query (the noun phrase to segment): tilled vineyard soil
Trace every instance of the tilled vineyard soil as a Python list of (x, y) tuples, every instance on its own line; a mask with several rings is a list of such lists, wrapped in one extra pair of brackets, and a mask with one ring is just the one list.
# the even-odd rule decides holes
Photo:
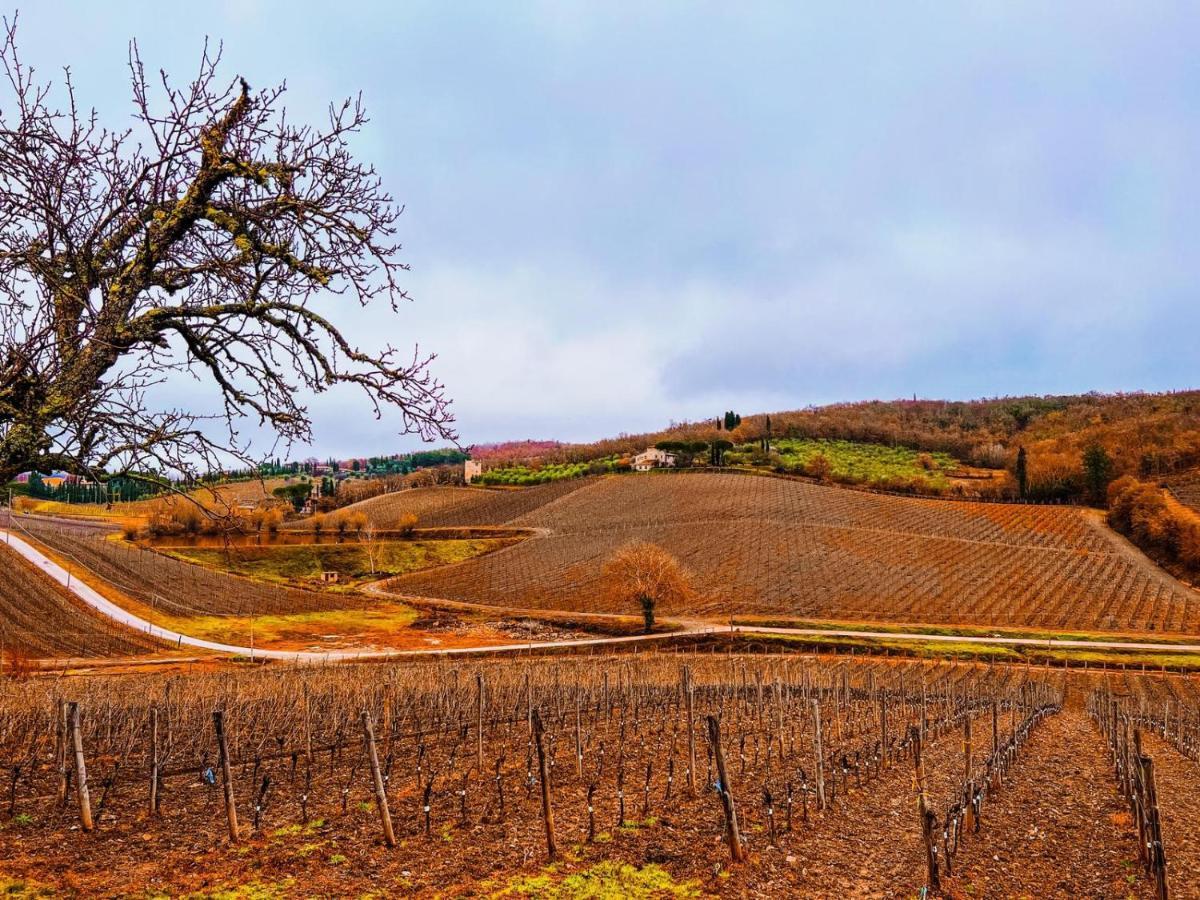
[(1153, 758), (1164, 844), (1168, 862), (1168, 875), (1173, 898), (1200, 898), (1200, 801), (1197, 797), (1197, 785), (1200, 778), (1200, 766), (1185, 757), (1155, 733), (1144, 730), (1142, 737), (1144, 750)]
[(1152, 885), (1144, 878), (1137, 856), (1135, 834), (1127, 807), (1118, 796), (1103, 737), (1080, 710), (1068, 709), (1046, 721), (1030, 738), (1011, 780), (1000, 789), (985, 809), (981, 834), (967, 836), (956, 859), (955, 877), (947, 880), (947, 892), (961, 897), (1106, 898), (1154, 896)]
[[(667, 883), (690, 896), (885, 898), (917, 896), (926, 879), (912, 758), (901, 738), (926, 709), (930, 728), (923, 755), (928, 799), (940, 820), (957, 797), (965, 766), (961, 710), (971, 709), (974, 773), (991, 751), (993, 715), (1003, 743), (1029, 694), (1057, 688), (1029, 669), (938, 664), (820, 663), (799, 658), (648, 654), (534, 663), (497, 661), (477, 668), (435, 664), (264, 670), (232, 678), (213, 675), (138, 680), (86, 679), (64, 686), (85, 711), (83, 732), (97, 832), (82, 833), (74, 801), (57, 805), (53, 714), (59, 688), (49, 681), (0, 687), (0, 747), (23, 774), (0, 794), (0, 887), (17, 880), (71, 897), (577, 896), (550, 891), (606, 867), (605, 898)], [(964, 836), (943, 892), (947, 897), (1150, 897), (1137, 862), (1133, 827), (1116, 791), (1103, 740), (1079, 709), (1069, 707), (1035, 725), (998, 791), (986, 802), (981, 832)], [(732, 865), (706, 743), (697, 741), (697, 796), (687, 790), (688, 718), (693, 676), (696, 723), (716, 713), (748, 858)], [(398, 847), (384, 847), (358, 722), (362, 710), (373, 710)], [(529, 715), (545, 713), (559, 861), (548, 867)], [(161, 711), (170, 744), (160, 817), (147, 814), (146, 714), (152, 702)], [(241, 830), (237, 844), (229, 841), (221, 789), (212, 737), (212, 710), (224, 709)], [(812, 783), (815, 709), (821, 709), (829, 809), (818, 813)], [(883, 731), (893, 743), (893, 755), (877, 777), (870, 751)], [(1188, 786), (1163, 767), (1162, 791), (1186, 804)], [(630, 865), (633, 885), (612, 886), (613, 866)], [(588, 785), (594, 784), (595, 840), (588, 841)], [(313, 727), (311, 781), (304, 779), (307, 724)], [(271, 784), (257, 823), (255, 798), (265, 775)], [(1191, 824), (1168, 816), (1168, 839)], [(1182, 862), (1175, 878), (1176, 896), (1187, 896)], [(504, 814), (499, 809), (495, 771), (503, 771)], [(773, 795), (775, 841), (764, 800)], [(797, 789), (788, 830), (788, 785)]]
[[(537, 793), (514, 788), (508, 824), (478, 824), (478, 808), (464, 827), (448, 809), (437, 810), (429, 838), (421, 832), (421, 798), (411, 785), (393, 790), (392, 809), (402, 845), (390, 852), (380, 844), (377, 819), (362, 779), (356, 778), (344, 812), (327, 798), (339, 797), (348, 773), (321, 766), (311, 794), (326, 801), (314, 804), (309, 826), (300, 825), (290, 794), (264, 815), (261, 829), (236, 847), (225, 839), (219, 790), (182, 777), (168, 784), (161, 821), (133, 809), (139, 798), (113, 796), (96, 835), (81, 834), (71, 809), (27, 824), (8, 822), (0, 834), (0, 871), (79, 896), (123, 896), (151, 891), (202, 892), (230, 884), (268, 884), (289, 896), (338, 896), (368, 892), (485, 895), (522, 875), (533, 877), (544, 871), (544, 851), (536, 811)], [(731, 867), (721, 836), (719, 808), (713, 796), (678, 800), (651, 819), (640, 819), (640, 799), (629, 799), (629, 827), (617, 828), (612, 801), (597, 803), (600, 841), (586, 844), (587, 823), (578, 786), (567, 784), (556, 792), (556, 816), (565, 858), (560, 871), (583, 870), (600, 860), (661, 864), (680, 882), (692, 882), (702, 893), (726, 896), (912, 897), (925, 881), (911, 761), (899, 758), (875, 781), (837, 800), (834, 809), (803, 824), (796, 810), (795, 833), (781, 836), (778, 850), (764, 845), (762, 816), (749, 797), (739, 806), (754, 849), (746, 865)], [(1124, 876), (1136, 873), (1132, 832), (1115, 793), (1098, 738), (1078, 712), (1051, 717), (1035, 732), (1006, 785), (986, 809), (982, 833), (966, 837), (956, 861), (962, 872), (944, 882), (948, 896), (1149, 897), (1141, 878), (1130, 884)], [(962, 766), (961, 736), (950, 732), (930, 744), (925, 754), (930, 797), (940, 812), (955, 788)], [(974, 718), (976, 734), (988, 735), (989, 715)], [(273, 769), (282, 786), (288, 783), (287, 765)]]

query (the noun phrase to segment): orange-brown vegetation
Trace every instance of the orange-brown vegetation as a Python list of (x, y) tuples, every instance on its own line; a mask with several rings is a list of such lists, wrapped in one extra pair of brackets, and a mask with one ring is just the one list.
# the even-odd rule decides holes
[(1181, 570), (1190, 577), (1200, 576), (1200, 516), (1192, 509), (1179, 502), (1157, 485), (1139, 481), (1129, 476), (1124, 476), (1111, 484), (1108, 491), (1108, 522), (1116, 530), (1127, 536), (1136, 544), (1153, 557)]
[(661, 604), (681, 608), (688, 602), (692, 595), (689, 575), (672, 555), (655, 544), (643, 541), (636, 541), (619, 549), (604, 565), (602, 571), (602, 584), (609, 604), (613, 606), (641, 607), (646, 633), (651, 633), (655, 624), (655, 610)]

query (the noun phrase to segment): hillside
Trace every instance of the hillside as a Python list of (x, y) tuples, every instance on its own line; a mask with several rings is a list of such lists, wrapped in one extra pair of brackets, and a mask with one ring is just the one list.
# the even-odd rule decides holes
[(0, 563), (5, 573), (0, 585), (0, 658), (10, 658), (15, 654), (38, 658), (130, 655), (165, 650), (163, 645), (147, 636), (118, 625), (89, 609), (54, 581), (30, 565), (0, 540)]
[(1200, 626), (1200, 599), (1106, 529), (1095, 513), (1071, 507), (953, 502), (877, 495), (771, 477), (699, 473), (601, 478), (563, 497), (506, 520), (506, 524), (542, 529), (543, 533), (513, 547), (455, 566), (401, 577), (389, 582), (395, 591), (502, 605), (522, 605), (583, 611), (611, 611), (601, 599), (598, 582), (602, 563), (620, 546), (638, 539), (661, 544), (693, 571), (700, 598), (688, 609), (663, 609), (664, 613), (702, 615), (720, 620), (734, 614), (851, 620), (1170, 632), (1196, 631)]
[[(512, 446), (509, 461), (574, 462), (629, 455), (661, 441), (701, 441), (728, 440), (740, 448), (755, 448), (763, 438), (844, 441), (949, 455), (963, 464), (1013, 472), (1019, 447), (1028, 453), (1028, 496), (1044, 499), (1083, 497), (1085, 488), (1081, 457), (1085, 447), (1102, 446), (1112, 461), (1111, 477), (1128, 474), (1143, 478), (1167, 479), (1200, 467), (1200, 390), (1159, 394), (1142, 393), (1004, 397), (964, 401), (926, 400), (866, 401), (744, 415), (732, 430), (725, 430), (716, 419), (677, 424), (656, 432), (621, 436), (588, 443), (538, 446), (523, 458), (523, 445)], [(1016, 495), (1014, 478), (974, 486), (974, 492)]]
[[(416, 515), (418, 527), (500, 526), (505, 524), (554, 500), (572, 493), (590, 484), (594, 479), (577, 478), (558, 481), (527, 488), (492, 489), (446, 486), (406, 489), (360, 501), (342, 508), (338, 515), (347, 516), (362, 512), (371, 524), (383, 529), (395, 527), (408, 515)], [(290, 527), (305, 528), (306, 522), (301, 520)]]
[[(168, 493), (151, 498), (110, 504), (68, 503), (45, 499), (19, 497), (14, 500), (16, 509), (42, 515), (111, 519), (143, 519), (178, 508), (187, 502), (180, 494)], [(241, 504), (254, 504), (271, 499), (274, 489), (292, 481), (291, 478), (276, 477), (264, 479), (250, 479), (211, 486), (200, 486), (188, 492), (188, 497), (196, 503), (218, 514), (226, 514)]]

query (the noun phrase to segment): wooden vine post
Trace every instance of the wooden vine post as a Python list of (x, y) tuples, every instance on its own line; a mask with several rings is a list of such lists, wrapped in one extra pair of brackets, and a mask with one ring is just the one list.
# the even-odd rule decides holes
[(484, 770), (484, 738), (483, 734), (484, 726), (484, 717), (485, 689), (483, 673), (479, 672), (476, 677), (477, 686), (477, 769), (482, 774)]
[(1139, 753), (1136, 761), (1140, 768), (1146, 814), (1147, 853), (1151, 871), (1155, 878), (1155, 900), (1169, 900), (1169, 893), (1167, 861), (1163, 844), (1160, 816), (1157, 801), (1157, 789), (1152, 758)]
[(74, 756), (76, 777), (76, 789), (82, 830), (89, 833), (95, 829), (92, 814), (80, 724), (80, 714), (77, 702), (70, 702), (67, 707), (70, 738)]
[(879, 718), (880, 740), (880, 764), (881, 768), (886, 768), (888, 759), (888, 745), (887, 736), (888, 732), (887, 699), (886, 693), (881, 693), (879, 697)]
[(575, 693), (574, 702), (575, 724), (575, 752), (577, 775), (578, 778), (582, 779), (583, 775), (582, 765), (583, 761), (583, 749), (581, 723), (581, 716), (579, 692), (577, 687)]
[(303, 704), (304, 726), (305, 755), (307, 764), (310, 770), (313, 762), (311, 724), (311, 704), (308, 684), (306, 680), (303, 684)]
[(367, 749), (377, 807), (379, 814), (385, 845), (390, 848), (395, 847), (396, 843), (384, 781), (379, 762), (373, 726), (368, 710), (362, 710), (361, 718)]
[(999, 727), (998, 723), (999, 707), (999, 701), (993, 698), (992, 705), (992, 752), (994, 757), (998, 754), (999, 746)]
[(813, 744), (815, 779), (818, 803), (821, 810), (826, 809), (826, 799), (824, 773), (820, 702), (815, 698), (811, 700), (814, 721)]
[(974, 824), (974, 786), (972, 780), (972, 737), (970, 712), (964, 716), (963, 727), (964, 771), (964, 782), (968, 788), (968, 801), (965, 812), (965, 831), (971, 831)]
[(740, 863), (745, 859), (737, 817), (736, 808), (728, 778), (725, 759), (721, 743), (719, 723), (715, 716), (710, 714), (707, 718), (708, 735), (717, 767), (719, 783), (718, 792), (722, 805), (726, 827), (726, 835), (733, 861)]
[(218, 743), (219, 761), (222, 775), (224, 800), (227, 816), (228, 828), (231, 842), (237, 842), (239, 838), (239, 829), (233, 787), (231, 766), (224, 727), (223, 714), (221, 710), (214, 710), (213, 715), (214, 726)]
[(549, 859), (553, 861), (557, 859), (558, 854), (554, 831), (554, 822), (550, 791), (549, 769), (544, 748), (544, 728), (538, 709), (532, 709), (531, 718), (539, 766), (542, 806), (548, 854)]
[(56, 763), (58, 771), (57, 799), (60, 806), (66, 805), (69, 787), (69, 756), (68, 745), (69, 741), (68, 706), (67, 701), (59, 699), (56, 711), (57, 716), (56, 729)]
[(684, 696), (686, 708), (689, 762), (688, 767), (688, 783), (689, 789), (694, 796), (696, 790), (696, 781), (695, 777), (696, 763), (694, 704), (694, 690), (691, 677), (691, 672), (689, 666), (684, 666), (682, 672)]
[(150, 709), (150, 770), (149, 811), (150, 815), (157, 815), (159, 811), (159, 797), (158, 792), (160, 775), (159, 774), (159, 726), (158, 707), (153, 705)]
[(918, 799), (918, 810), (921, 823), (922, 835), (926, 853), (928, 886), (931, 891), (938, 891), (940, 887), (935, 836), (936, 818), (928, 806), (925, 772), (923, 762), (920, 729), (911, 725), (910, 731), (916, 775)]

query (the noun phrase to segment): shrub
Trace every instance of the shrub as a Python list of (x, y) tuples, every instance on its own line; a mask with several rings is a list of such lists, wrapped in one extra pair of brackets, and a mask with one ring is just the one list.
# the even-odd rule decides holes
[(409, 512), (402, 515), (396, 524), (396, 530), (404, 537), (410, 537), (418, 523), (418, 516), (414, 513)]
[(1107, 520), (1113, 529), (1124, 534), (1147, 553), (1166, 562), (1181, 566), (1191, 575), (1200, 574), (1200, 518), (1189, 509), (1168, 498), (1157, 485), (1142, 482), (1131, 476), (1124, 476), (1110, 483), (1107, 490), (1108, 510)]

